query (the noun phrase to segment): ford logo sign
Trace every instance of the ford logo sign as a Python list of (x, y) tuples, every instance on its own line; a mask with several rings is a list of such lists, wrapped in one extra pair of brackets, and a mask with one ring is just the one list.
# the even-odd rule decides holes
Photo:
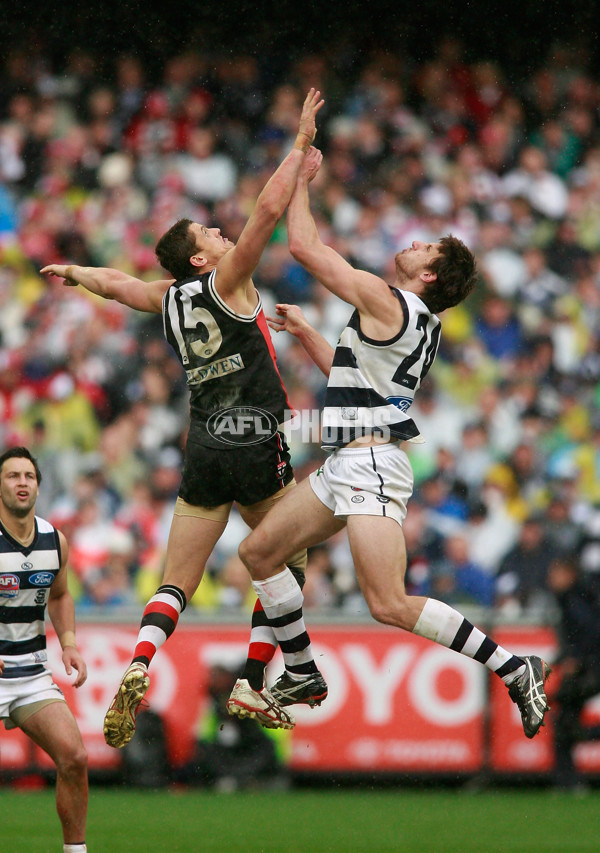
[(28, 577), (30, 582), (30, 583), (36, 586), (47, 586), (51, 585), (54, 579), (54, 574), (50, 572), (38, 572)]

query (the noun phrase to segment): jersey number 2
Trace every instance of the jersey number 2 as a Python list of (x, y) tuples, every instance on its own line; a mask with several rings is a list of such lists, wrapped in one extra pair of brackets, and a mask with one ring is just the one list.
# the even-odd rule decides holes
[[(412, 390), (420, 386), (431, 366), (435, 357), (439, 340), (441, 328), (439, 324), (433, 330), (429, 344), (423, 354), (424, 349), (427, 338), (428, 315), (419, 313), (416, 323), (416, 328), (421, 334), (421, 338), (411, 354), (405, 357), (400, 364), (392, 377), (393, 381), (405, 388)], [(415, 366), (419, 362), (421, 362), (419, 375), (410, 374), (409, 370)]]

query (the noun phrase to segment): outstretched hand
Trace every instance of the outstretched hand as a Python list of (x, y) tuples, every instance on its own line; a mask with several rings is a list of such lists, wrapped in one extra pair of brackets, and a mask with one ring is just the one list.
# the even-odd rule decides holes
[(267, 317), (268, 324), (275, 332), (286, 331), (293, 335), (297, 336), (302, 330), (308, 328), (309, 324), (299, 306), (291, 304), (277, 304), (275, 307), (278, 317)]
[(44, 267), (40, 270), (40, 273), (52, 275), (58, 277), (62, 277), (64, 280), (64, 285), (69, 286), (77, 286), (77, 282), (68, 277), (68, 269), (69, 265), (57, 264), (51, 264)]
[(298, 132), (306, 136), (312, 144), (316, 134), (316, 126), (315, 119), (317, 112), (321, 109), (324, 104), (324, 100), (320, 98), (320, 91), (311, 88), (306, 97), (303, 106), (299, 124)]

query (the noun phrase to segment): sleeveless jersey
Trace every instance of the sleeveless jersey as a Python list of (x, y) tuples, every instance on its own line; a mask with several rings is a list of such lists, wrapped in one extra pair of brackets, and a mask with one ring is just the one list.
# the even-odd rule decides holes
[(50, 523), (36, 516), (35, 520), (36, 530), (32, 543), (26, 547), (12, 538), (0, 522), (0, 657), (6, 662), (1, 678), (14, 678), (35, 675), (44, 672), (47, 659), (45, 627), (45, 613), (50, 588), (60, 568), (61, 557), (58, 533)]
[(440, 319), (430, 312), (420, 298), (411, 292), (390, 288), (402, 305), (404, 318), (402, 327), (396, 336), (386, 341), (373, 340), (362, 334), (358, 310), (353, 313), (337, 344), (326, 391), (322, 422), (322, 448), (335, 449), (367, 434), (380, 434), (403, 440), (415, 439), (420, 435), (417, 426), (407, 413), (416, 392), (435, 359), (439, 343), (441, 328)]
[[(260, 410), (266, 412), (275, 426), (286, 419), (285, 411), (290, 407), (282, 380), (277, 367), (276, 357), (260, 298), (252, 315), (241, 315), (234, 312), (215, 290), (215, 269), (208, 273), (180, 281), (169, 287), (163, 298), (163, 323), (165, 337), (174, 350), (186, 372), (190, 396), (190, 430), (198, 443), (224, 450), (228, 445), (214, 439), (207, 427), (210, 417), (224, 411)], [(256, 426), (251, 417), (241, 421), (246, 437)]]

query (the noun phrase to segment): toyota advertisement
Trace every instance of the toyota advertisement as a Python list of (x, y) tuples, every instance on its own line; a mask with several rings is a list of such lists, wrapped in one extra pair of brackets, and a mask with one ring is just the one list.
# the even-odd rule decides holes
[[(548, 716), (548, 725), (532, 741), (524, 737), (518, 713), (501, 681), (476, 662), (412, 634), (375, 625), (313, 626), (311, 632), (315, 657), (329, 687), (329, 698), (319, 707), (294, 706), (297, 725), (291, 735), (291, 767), (299, 771), (440, 774), (474, 774), (483, 769), (504, 774), (545, 774), (552, 766), (552, 712)], [(177, 766), (190, 758), (199, 727), (208, 702), (207, 686), (210, 667), (216, 664), (236, 668), (244, 664), (249, 628), (238, 626), (181, 625), (156, 656), (151, 667), (151, 685), (146, 697), (151, 708), (163, 717), (171, 762)], [(76, 716), (88, 750), (91, 769), (118, 768), (122, 754), (104, 744), (102, 729), (104, 715), (132, 655), (138, 626), (80, 624), (77, 640), (88, 666), (89, 677), (82, 689), (72, 689), (62, 666), (59, 644), (52, 633), (48, 639), (49, 663)], [(51, 767), (51, 762), (18, 731), (6, 731), (0, 728), (0, 770)], [(512, 651), (540, 654), (552, 659), (556, 645), (553, 631), (542, 628), (497, 628), (493, 638)], [(600, 746), (592, 743), (578, 746), (577, 763), (583, 772), (600, 772)], [(586, 711), (590, 721), (600, 722), (600, 701), (592, 699)], [(269, 670), (269, 684), (280, 674), (283, 665), (279, 651)]]

